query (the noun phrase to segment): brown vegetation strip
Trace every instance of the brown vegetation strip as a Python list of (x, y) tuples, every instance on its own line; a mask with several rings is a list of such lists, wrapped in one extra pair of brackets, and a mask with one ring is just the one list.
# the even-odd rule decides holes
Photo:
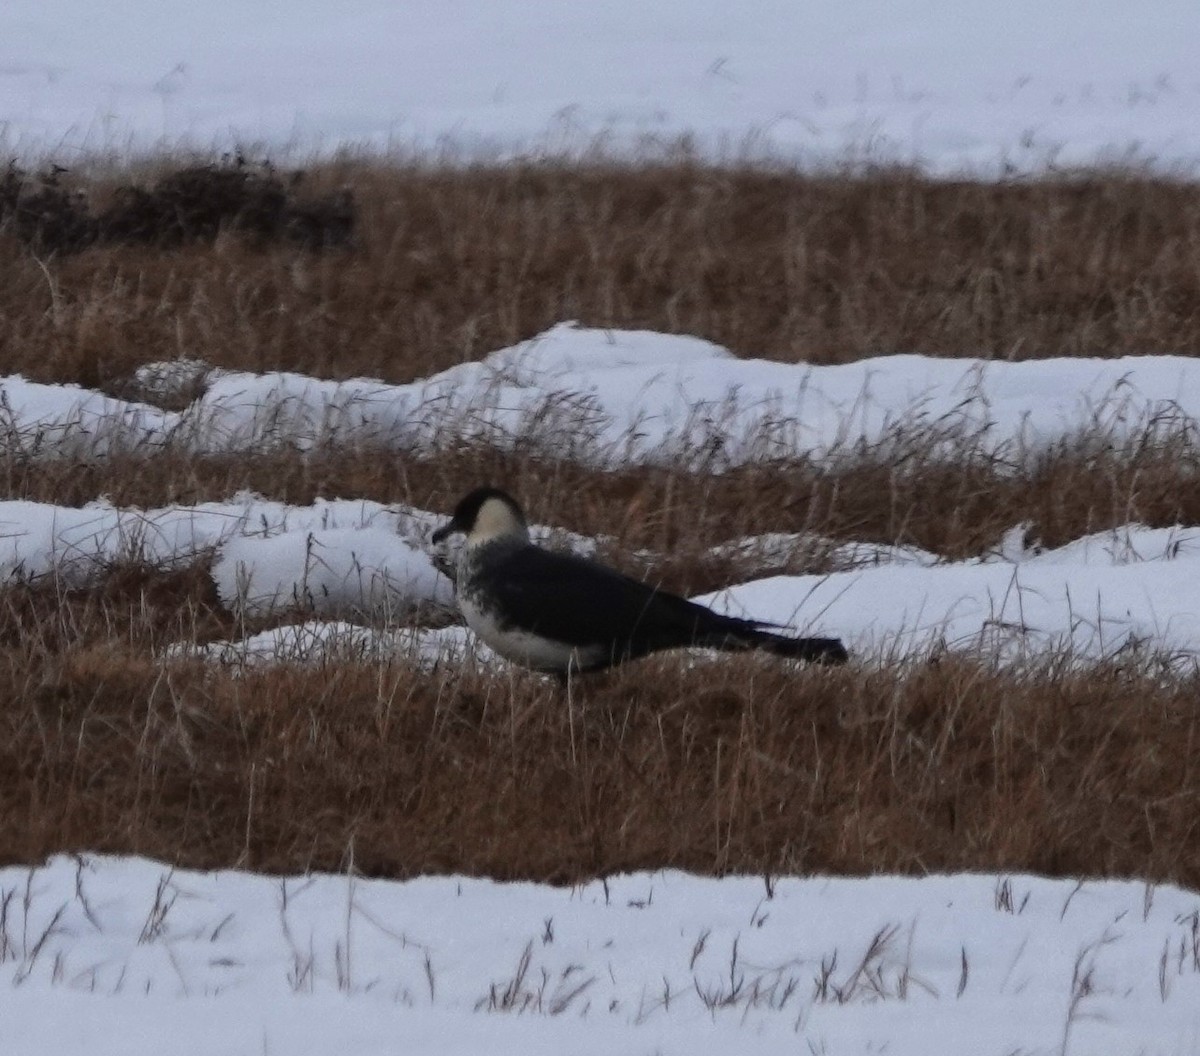
[[(997, 184), (934, 182), (900, 171), (853, 177), (713, 168), (685, 160), (648, 166), (531, 164), (457, 170), (355, 161), (313, 169), (303, 185), (316, 197), (352, 193), (358, 217), (355, 248), (316, 255), (287, 241), (258, 245), (229, 232), (212, 243), (163, 249), (100, 245), (68, 257), (36, 254), (19, 242), (13, 224), (0, 232), (0, 359), (3, 370), (118, 389), (134, 366), (183, 354), (250, 370), (283, 368), (336, 376), (363, 374), (406, 381), (530, 336), (565, 318), (607, 327), (642, 327), (704, 336), (746, 355), (830, 363), (897, 351), (1010, 358), (1200, 351), (1200, 187), (1130, 174), (1102, 174)], [(94, 184), (64, 182), (98, 198), (127, 175)]]
[(556, 685), (522, 673), (480, 674), (349, 665), (232, 674), (191, 664), (162, 668), (147, 651), (184, 609), (207, 621), (203, 580), (180, 577), (163, 589), (126, 578), (99, 594), (61, 598), (52, 613), (26, 593), (8, 591), (0, 623), (0, 791), (0, 863), (35, 861), (52, 852), (80, 850), (145, 854), (189, 866), (239, 866), (276, 871), (356, 868), (374, 876), (456, 871), (567, 882), (616, 870), (673, 865), (702, 872), (921, 872), (960, 869), (1031, 870), (1052, 875), (1130, 875), (1200, 887), (1200, 779), (1195, 748), (1200, 730), (1196, 678), (1163, 682), (1135, 669), (1005, 674), (953, 656), (912, 668), (797, 671), (767, 660), (735, 658), (688, 667), (670, 655), (576, 684), (573, 713)]

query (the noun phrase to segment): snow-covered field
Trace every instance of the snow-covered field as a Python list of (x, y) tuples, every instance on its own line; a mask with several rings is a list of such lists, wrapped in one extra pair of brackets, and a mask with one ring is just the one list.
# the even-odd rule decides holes
[[(1200, 895), (1141, 883), (1008, 876), (697, 878), (676, 873), (634, 874), (570, 889), (442, 876), (399, 882), (176, 871), (149, 861), (91, 857), (0, 869), (0, 1053), (33, 1056), (177, 1054), (606, 1053), (1173, 1054), (1200, 1053)], [(511, 0), (296, 2), (270, 5), (8, 0), (0, 14), (0, 150), (76, 166), (92, 156), (243, 144), (279, 159), (348, 147), (504, 158), (538, 150), (640, 152), (684, 134), (707, 156), (772, 155), (815, 166), (894, 161), (987, 177), (1121, 159), (1194, 175), (1200, 163), (1200, 11), (1193, 0), (1012, 0), (724, 4), (670, 0), (546, 6)], [(1071, 439), (1192, 435), (1200, 414), (1200, 375), (1193, 359), (1166, 356), (1008, 364), (903, 356), (818, 368), (741, 360), (695, 338), (586, 331), (564, 324), (535, 340), (409, 385), (208, 371), (203, 364), (167, 364), (140, 374), (141, 403), (75, 388), (0, 377), (0, 456), (54, 460), (334, 447), (432, 451), (456, 443), (545, 445), (595, 467), (682, 462), (711, 473), (756, 459), (805, 456), (819, 464), (919, 441), (931, 456), (973, 454), (1013, 466)], [(163, 641), (164, 664), (195, 653), (217, 663), (314, 661), (330, 654), (419, 665), (446, 653), (491, 664), (460, 627), (408, 629), (397, 622), (451, 602), (428, 550), (428, 532), (444, 513), (330, 499), (300, 508), (241, 494), (193, 506), (147, 510), (0, 501), (0, 581), (86, 581), (116, 561), (208, 566), (223, 603), (258, 618), (277, 606), (303, 609), (297, 622), (236, 642)], [(841, 544), (830, 575), (753, 579), (705, 600), (729, 610), (846, 638), (862, 663), (953, 647), (1018, 659), (1068, 648), (1083, 661), (1130, 648), (1164, 653), (1186, 667), (1200, 657), (1200, 526), (1124, 527), (1046, 551), (1016, 523), (995, 550), (961, 562), (900, 548)], [(778, 536), (713, 543), (761, 557), (803, 551), (813, 539)], [(546, 530), (553, 543), (587, 550), (596, 541)], [(202, 377), (200, 396), (181, 412), (171, 406)]]
[(445, 148), (460, 155), (583, 149), (601, 135), (613, 151), (687, 133), (699, 148), (716, 153), (770, 152), (810, 163), (896, 160), (923, 164), (933, 171), (989, 174), (1133, 157), (1193, 171), (1200, 160), (1200, 84), (1195, 59), (1200, 20), (1194, 0), (1062, 0), (1058, 2), (967, 0), (849, 0), (836, 4), (757, 0), (735, 5), (704, 0), (542, 5), (518, 0), (457, 0), (453, 3), (301, 0), (286, 4), (120, 0), (100, 8), (79, 0), (7, 0), (0, 18), (0, 131), (7, 149), (69, 163), (81, 152), (127, 151), (182, 144), (226, 150), (235, 141), (303, 152), (352, 144), (374, 149)]
[(579, 1054), (878, 1053), (924, 1056), (929, 1053), (1192, 1053), (1200, 1044), (1200, 896), (1134, 882), (1053, 881), (1021, 875), (867, 879), (738, 877), (708, 880), (675, 872), (629, 874), (566, 889), (444, 876), (386, 883), (330, 875), (290, 878), (177, 871), (140, 859), (58, 857), (39, 867), (0, 870), (0, 1009), (6, 1053), (90, 1052), (96, 1056), (189, 1056), (195, 1052), (316, 1054), (471, 1053)]

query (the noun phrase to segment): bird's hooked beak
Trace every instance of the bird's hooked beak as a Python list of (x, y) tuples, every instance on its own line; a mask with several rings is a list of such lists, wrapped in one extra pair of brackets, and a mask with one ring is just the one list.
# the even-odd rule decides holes
[(431, 542), (435, 545), (439, 544), (452, 535), (456, 533), (460, 533), (466, 530), (457, 520), (452, 518), (448, 523), (433, 532), (431, 536)]

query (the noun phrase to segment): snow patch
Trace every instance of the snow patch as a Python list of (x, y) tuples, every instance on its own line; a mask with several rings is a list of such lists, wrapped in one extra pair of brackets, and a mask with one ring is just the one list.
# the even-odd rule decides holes
[(164, 446), (179, 423), (179, 415), (148, 404), (120, 400), (73, 384), (40, 384), (16, 375), (0, 378), (0, 453), (27, 458), (78, 459), (98, 458), (119, 453), (150, 450)]
[(855, 655), (890, 657), (920, 656), (942, 648), (975, 650), (1016, 660), (1065, 650), (1082, 659), (1099, 659), (1132, 649), (1195, 663), (1200, 657), (1200, 528), (1153, 529), (1129, 524), (1117, 530), (1094, 534), (1053, 550), (1004, 554), (934, 565), (894, 563), (819, 576), (775, 576), (737, 586), (696, 599), (723, 612), (781, 623), (802, 632), (841, 635)]
[(1004, 362), (902, 355), (822, 367), (735, 358), (726, 350), (699, 339), (637, 331), (594, 330), (563, 323), (537, 337), (407, 385), (391, 385), (374, 379), (322, 380), (292, 373), (218, 372), (201, 395), (179, 415), (66, 386), (34, 385), (16, 377), (0, 382), (5, 428), (22, 454), (40, 457), (99, 457), (113, 450), (174, 448), (191, 454), (360, 448), (411, 451), (431, 455), (472, 443), (527, 450), (602, 468), (638, 463), (670, 465), (710, 472), (764, 460), (807, 459), (822, 464), (919, 448), (926, 457), (960, 461), (967, 452), (996, 464), (1017, 464), (1065, 441), (1086, 435), (1113, 443), (1180, 435), (1200, 424), (1200, 361), (1183, 355)]
[(261, 617), (285, 608), (300, 608), (320, 614), (395, 617), (430, 604), (446, 608), (454, 606), (451, 581), (436, 571), (429, 555), (389, 531), (367, 528), (347, 528), (287, 532), (269, 537), (238, 536), (223, 544), (211, 570), (223, 605), (248, 617)]
[(84, 0), (7, 0), (0, 83), (6, 154), (51, 156), (66, 163), (83, 154), (114, 152), (121, 156), (173, 147), (222, 152), (249, 143), (303, 161), (344, 148), (426, 153), (464, 161), (550, 154), (585, 155), (600, 142), (613, 152), (642, 156), (686, 133), (693, 150), (722, 159), (775, 155), (818, 167), (839, 163), (924, 165), (935, 173), (1019, 174), (1129, 158), (1172, 172), (1195, 167), (1200, 156), (1195, 69), (1196, 12), (1192, 0), (1038, 2), (959, 0), (951, 11), (935, 0), (848, 0), (815, 13), (804, 4), (753, 0), (735, 7), (712, 0), (610, 0), (602, 5), (535, 6), (521, 0), (462, 0), (450, 5), (359, 0), (352, 9), (324, 0), (258, 8), (251, 22), (232, 0), (114, 6), (101, 21)]
[(181, 1056), (195, 1052), (199, 1037), (208, 1051), (387, 1054), (403, 1051), (515, 1054), (663, 1052), (665, 1056), (724, 1056), (730, 1052), (881, 1051), (907, 1056), (936, 1052), (1188, 1052), (1200, 1031), (1200, 968), (1195, 945), (1200, 898), (1188, 891), (1124, 881), (1050, 880), (1021, 875), (703, 878), (678, 872), (631, 873), (567, 888), (444, 875), (391, 881), (327, 875), (269, 877), (231, 871), (193, 872), (138, 858), (58, 856), (39, 866), (0, 869), (0, 890), (8, 905), (0, 970), (8, 1051), (106, 1056)]

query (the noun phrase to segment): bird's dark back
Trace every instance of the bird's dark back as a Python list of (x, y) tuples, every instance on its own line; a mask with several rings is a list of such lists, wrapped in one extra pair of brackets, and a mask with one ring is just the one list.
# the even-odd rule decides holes
[(499, 544), (492, 553), (479, 553), (473, 578), (481, 596), (493, 598), (497, 609), (522, 628), (574, 646), (611, 645), (621, 654), (630, 656), (692, 640), (698, 606), (586, 558), (545, 550), (532, 545)]

